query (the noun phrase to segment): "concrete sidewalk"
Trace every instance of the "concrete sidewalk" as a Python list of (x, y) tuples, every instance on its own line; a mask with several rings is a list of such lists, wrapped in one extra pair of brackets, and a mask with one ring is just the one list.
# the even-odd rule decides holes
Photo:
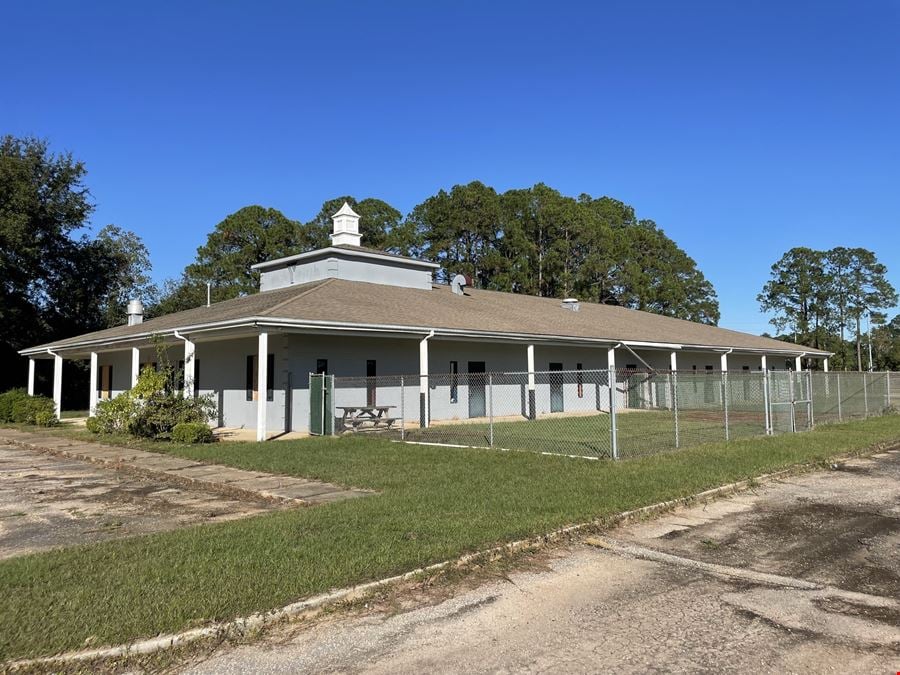
[(201, 463), (164, 454), (68, 439), (4, 428), (0, 430), (0, 442), (7, 442), (59, 456), (87, 461), (112, 469), (158, 478), (186, 486), (204, 489), (239, 498), (260, 499), (304, 505), (318, 505), (373, 494), (369, 491), (348, 488), (321, 481), (245, 470), (219, 465)]

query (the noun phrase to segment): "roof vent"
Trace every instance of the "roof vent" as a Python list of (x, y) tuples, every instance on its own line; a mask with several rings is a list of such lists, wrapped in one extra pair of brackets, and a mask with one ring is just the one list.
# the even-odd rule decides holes
[(142, 323), (144, 309), (140, 299), (133, 299), (128, 302), (126, 314), (127, 314), (127, 326), (136, 325)]
[(580, 308), (580, 304), (577, 298), (567, 298), (562, 300), (561, 306), (566, 309), (577, 312)]
[(468, 282), (467, 277), (461, 274), (456, 274), (451, 281), (451, 289), (454, 294), (461, 295), (465, 294), (464, 290)]

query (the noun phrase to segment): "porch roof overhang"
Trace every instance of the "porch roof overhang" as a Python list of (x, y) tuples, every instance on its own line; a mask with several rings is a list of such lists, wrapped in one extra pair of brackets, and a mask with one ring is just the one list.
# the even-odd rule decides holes
[(789, 343), (785, 343), (786, 348), (725, 347), (721, 345), (624, 340), (562, 335), (479, 330), (384, 324), (367, 324), (346, 322), (301, 320), (256, 316), (134, 333), (125, 336), (78, 340), (67, 340), (60, 344), (52, 343), (19, 350), (19, 354), (33, 358), (50, 358), (57, 353), (72, 358), (87, 357), (92, 351), (113, 351), (152, 345), (156, 339), (179, 344), (184, 336), (196, 342), (233, 339), (252, 336), (264, 331), (409, 338), (420, 338), (429, 334), (438, 340), (505, 342), (528, 344), (611, 347), (624, 346), (633, 349), (688, 352), (695, 351), (757, 355), (782, 355), (786, 357), (828, 358), (833, 353), (819, 350), (790, 348)]

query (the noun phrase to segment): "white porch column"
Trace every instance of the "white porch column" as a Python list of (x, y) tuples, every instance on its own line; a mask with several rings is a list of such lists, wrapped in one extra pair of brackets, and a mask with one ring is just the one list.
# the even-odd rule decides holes
[(674, 372), (678, 370), (677, 357), (677, 352), (673, 350), (670, 354), (670, 370)]
[(526, 351), (527, 363), (528, 408), (528, 419), (534, 420), (536, 417), (536, 393), (535, 370), (535, 348), (533, 344), (529, 344)]
[(723, 353), (720, 357), (720, 369), (723, 373), (728, 371), (728, 353)]
[(267, 369), (268, 355), (268, 332), (261, 332), (258, 337), (257, 380), (257, 441), (261, 442), (266, 440), (267, 433), (267, 405), (268, 375)]
[(89, 380), (90, 384), (89, 395), (89, 416), (93, 417), (96, 413), (96, 408), (98, 401), (98, 352), (91, 352), (90, 357), (90, 369)]
[(140, 372), (140, 352), (139, 348), (135, 347), (131, 351), (132, 356), (131, 363), (131, 387), (133, 388), (137, 384)]
[(193, 398), (195, 394), (194, 367), (195, 352), (196, 348), (195, 343), (186, 339), (184, 341), (184, 370), (183, 377), (184, 381), (183, 394), (184, 398)]
[(61, 356), (55, 353), (54, 356), (53, 396), (55, 410), (57, 419), (61, 419), (62, 376), (63, 360)]
[(829, 358), (827, 357), (823, 359), (823, 364), (824, 372), (829, 372)]
[(760, 358), (760, 362), (761, 370), (766, 373), (768, 369), (767, 364), (767, 355), (763, 354)]
[(29, 396), (34, 396), (35, 390), (35, 358), (29, 358), (28, 365), (28, 369), (27, 392)]
[(419, 383), (420, 403), (419, 407), (420, 415), (420, 428), (426, 428), (430, 425), (429, 395), (429, 355), (428, 340), (434, 334), (432, 333), (423, 338), (420, 342), (419, 347)]
[(796, 357), (795, 358), (795, 371), (797, 372), (801, 372), (802, 370), (802, 356), (798, 356)]

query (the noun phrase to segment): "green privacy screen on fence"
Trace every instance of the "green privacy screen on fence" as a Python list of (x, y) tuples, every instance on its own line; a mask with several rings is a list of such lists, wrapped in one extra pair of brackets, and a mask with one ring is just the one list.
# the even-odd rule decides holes
[(321, 374), (310, 373), (309, 383), (310, 399), (310, 419), (309, 430), (312, 435), (332, 435), (334, 431), (333, 399), (334, 383), (334, 376)]

